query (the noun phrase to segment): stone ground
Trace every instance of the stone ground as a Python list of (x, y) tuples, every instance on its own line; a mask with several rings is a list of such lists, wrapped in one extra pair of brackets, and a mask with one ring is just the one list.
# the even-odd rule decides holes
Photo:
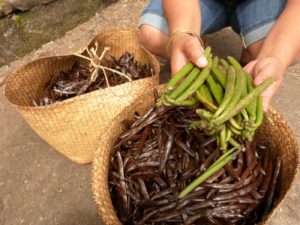
[[(98, 214), (92, 197), (91, 184), (91, 165), (77, 165), (60, 155), (37, 135), (24, 120), (6, 101), (4, 95), (3, 85), (0, 89), (0, 199), (0, 225), (17, 225), (21, 224), (28, 225), (99, 225), (103, 224)], [(72, 53), (87, 44), (94, 35), (106, 27), (115, 26), (136, 26), (140, 12), (145, 5), (145, 1), (129, 1), (121, 0), (96, 14), (92, 19), (69, 32), (65, 36), (47, 44), (36, 51), (27, 55), (23, 58), (14, 62), (9, 66), (0, 68), (0, 80), (26, 63), (40, 57)], [(300, 114), (300, 64), (288, 70), (281, 89), (272, 104), (287, 120), (295, 132), (298, 140), (300, 136), (300, 124), (299, 120)], [(300, 216), (298, 208), (300, 201), (298, 194), (300, 190), (299, 173), (290, 195), (276, 215), (272, 219), (270, 224), (281, 224), (290, 225), (299, 224)], [(240, 41), (228, 28), (207, 38), (210, 43), (220, 56), (232, 55), (236, 57), (240, 56), (241, 46)], [(163, 64), (164, 69), (168, 67)]]
[[(0, 18), (0, 67), (12, 61), (22, 57), (29, 52), (39, 48), (44, 44), (60, 37), (70, 30), (76, 27), (80, 24), (87, 21), (90, 18), (98, 11), (116, 0), (58, 0), (46, 5), (39, 5), (27, 11), (23, 12), (17, 11), (10, 15), (4, 18)], [(39, 2), (39, 0), (15, 0), (14, 3), (18, 2), (27, 5), (33, 2)], [(0, 8), (3, 3), (9, 0), (0, 0)]]

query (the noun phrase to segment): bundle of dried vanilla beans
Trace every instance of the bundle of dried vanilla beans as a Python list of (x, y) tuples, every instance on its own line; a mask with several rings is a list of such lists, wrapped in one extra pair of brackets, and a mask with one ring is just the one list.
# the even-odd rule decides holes
[(121, 135), (115, 146), (115, 153), (111, 156), (109, 180), (111, 197), (118, 216), (123, 225), (136, 224), (143, 225), (196, 224), (254, 224), (267, 214), (273, 203), (275, 188), (281, 164), (280, 158), (271, 159), (268, 141), (253, 142), (251, 144), (241, 138), (236, 138), (238, 143), (245, 146), (245, 151), (238, 151), (224, 167), (219, 169), (184, 197), (180, 196), (182, 192), (195, 178), (206, 173), (209, 168), (219, 160), (223, 153), (218, 144), (215, 137), (207, 135), (201, 128), (190, 128), (191, 124), (200, 119), (196, 111), (199, 106), (187, 107), (178, 107), (162, 106), (152, 108), (145, 114), (141, 116), (137, 114), (135, 120), (128, 125), (128, 130)]
[[(126, 51), (121, 57), (117, 59), (113, 56), (109, 59), (102, 58), (101, 62), (101, 66), (112, 70), (105, 70), (99, 69), (95, 70), (94, 66), (88, 67), (83, 66), (76, 62), (68, 72), (60, 72), (58, 76), (54, 75), (52, 79), (46, 87), (41, 95), (40, 99), (36, 100), (32, 99), (33, 105), (38, 106), (48, 105), (90, 92), (101, 89), (115, 86), (131, 81), (141, 79), (152, 76), (154, 72), (150, 65), (140, 63), (135, 60), (133, 55)], [(120, 76), (121, 73), (125, 76)]]

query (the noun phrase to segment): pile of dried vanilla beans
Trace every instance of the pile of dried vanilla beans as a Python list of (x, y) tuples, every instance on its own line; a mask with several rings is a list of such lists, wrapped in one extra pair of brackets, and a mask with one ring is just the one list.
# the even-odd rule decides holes
[(215, 137), (206, 135), (200, 128), (194, 129), (190, 127), (191, 123), (199, 120), (199, 116), (196, 112), (199, 106), (187, 107), (174, 107), (162, 106), (152, 108), (142, 116), (136, 114), (135, 120), (128, 124), (128, 130), (121, 135), (115, 146), (115, 153), (111, 156), (109, 180), (111, 197), (119, 219), (123, 225), (157, 225), (180, 224), (253, 224), (257, 222), (267, 214), (272, 206), (276, 195), (275, 188), (281, 165), (280, 157), (275, 159), (270, 158), (270, 149), (267, 141), (252, 142), (251, 147), (248, 142), (236, 137), (238, 143), (245, 146), (245, 151), (239, 151), (227, 164), (199, 185), (186, 196), (180, 198), (180, 193), (197, 177), (202, 174), (224, 154), (220, 149)]
[[(107, 88), (108, 83), (110, 87), (119, 85), (129, 81), (130, 80), (136, 80), (152, 76), (154, 72), (150, 65), (137, 62), (132, 54), (125, 52), (118, 60), (113, 56), (109, 59), (101, 59), (101, 65), (111, 69), (106, 71), (99, 69), (95, 70), (95, 67), (85, 67), (76, 62), (68, 72), (60, 72), (59, 76), (54, 76), (47, 86), (45, 88), (40, 98), (36, 101), (32, 99), (33, 106), (40, 106), (52, 104), (58, 102), (77, 96), (97, 90)], [(114, 70), (127, 76), (122, 76), (111, 70)]]

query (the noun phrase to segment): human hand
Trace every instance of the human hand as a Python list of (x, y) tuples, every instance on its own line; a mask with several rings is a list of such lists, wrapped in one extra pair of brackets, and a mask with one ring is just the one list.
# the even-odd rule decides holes
[(182, 34), (172, 40), (172, 46), (170, 54), (171, 54), (170, 58), (171, 62), (171, 71), (173, 75), (189, 62), (191, 61), (192, 62), (200, 68), (202, 68), (206, 66), (208, 62), (205, 56), (204, 55), (204, 50), (201, 44), (197, 38), (193, 36), (186, 34)]
[(256, 86), (260, 84), (266, 79), (270, 77), (274, 77), (275, 81), (270, 87), (261, 94), (262, 99), (263, 103), (264, 111), (268, 111), (267, 110), (270, 104), (272, 98), (278, 90), (280, 88), (283, 77), (285, 70), (286, 69), (278, 58), (274, 57), (267, 57), (265, 58), (259, 59), (252, 61), (245, 66), (244, 69), (247, 72), (253, 77), (253, 82), (254, 86)]

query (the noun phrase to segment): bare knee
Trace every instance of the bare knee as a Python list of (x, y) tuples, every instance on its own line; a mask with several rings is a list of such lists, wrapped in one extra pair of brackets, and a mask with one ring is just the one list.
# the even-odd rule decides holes
[[(243, 50), (242, 54), (242, 58), (241, 61), (246, 64), (246, 63), (250, 63), (249, 62), (256, 59), (262, 47), (264, 40), (264, 39), (261, 40), (256, 42), (250, 45), (250, 46)], [(292, 62), (290, 65), (290, 66), (295, 64), (300, 63), (300, 49), (299, 49)]]
[(166, 49), (167, 41), (167, 37), (164, 33), (157, 29), (149, 25), (142, 25), (139, 30), (139, 37), (141, 42), (144, 46), (147, 49), (154, 54), (159, 56), (166, 57), (167, 57)]

